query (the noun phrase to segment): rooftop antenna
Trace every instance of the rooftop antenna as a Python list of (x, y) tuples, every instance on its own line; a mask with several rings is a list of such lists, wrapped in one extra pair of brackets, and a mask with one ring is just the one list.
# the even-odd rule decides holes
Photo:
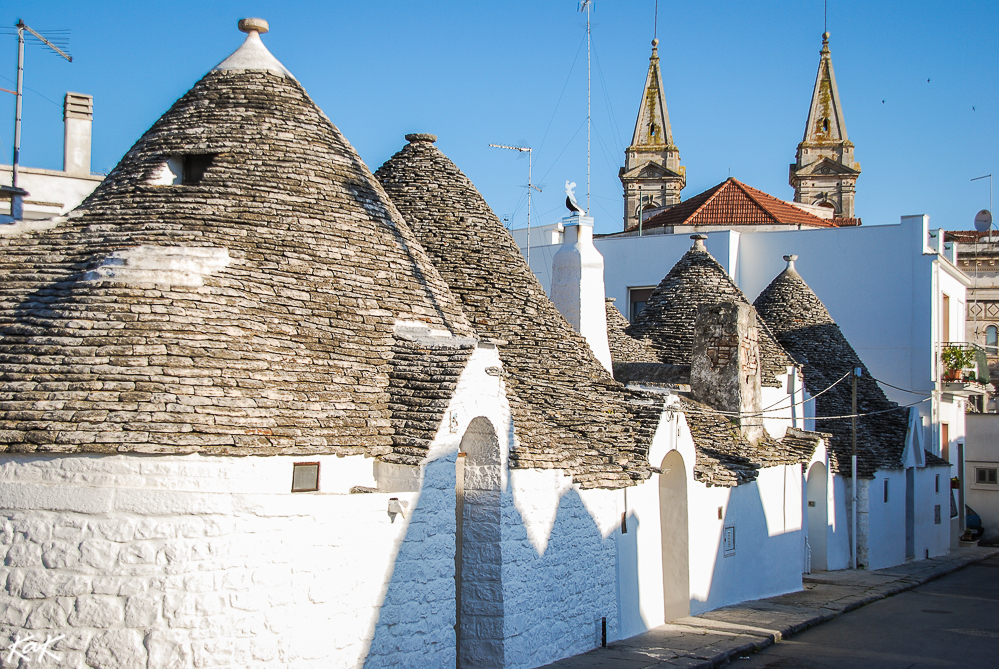
[[(26, 30), (60, 56), (65, 58), (68, 62), (72, 62), (72, 57), (23, 22), (20, 18), (16, 25), (18, 36), (18, 55), (16, 88), (15, 123), (12, 168), (12, 187), (18, 188), (18, 174), (21, 132), (24, 58), (25, 30)], [(15, 213), (15, 208), (20, 209), (21, 203), (16, 195), (11, 205), (11, 214), (16, 219), (21, 218), (21, 212)]]
[(586, 28), (587, 38), (587, 203), (586, 208), (588, 213), (590, 210), (590, 196), (591, 170), (590, 166), (591, 160), (591, 62), (591, 30), (590, 15), (593, 4), (593, 0), (580, 0), (579, 7), (580, 13), (585, 10), (587, 18)]
[(828, 32), (827, 23), (827, 10), (828, 0), (824, 0), (824, 33)]
[(531, 147), (502, 145), (491, 143), (490, 147), (517, 151), (521, 153), (527, 153), (529, 160), (528, 197), (527, 226), (527, 263), (530, 268), (531, 230), (531, 215), (532, 189), (542, 193), (542, 189), (534, 185), (532, 179), (533, 150)]

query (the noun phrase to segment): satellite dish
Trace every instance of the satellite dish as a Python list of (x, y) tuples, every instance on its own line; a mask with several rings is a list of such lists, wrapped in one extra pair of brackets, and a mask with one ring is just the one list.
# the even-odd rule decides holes
[(975, 216), (974, 223), (976, 230), (980, 232), (985, 232), (990, 229), (992, 222), (992, 215), (990, 211), (983, 209)]

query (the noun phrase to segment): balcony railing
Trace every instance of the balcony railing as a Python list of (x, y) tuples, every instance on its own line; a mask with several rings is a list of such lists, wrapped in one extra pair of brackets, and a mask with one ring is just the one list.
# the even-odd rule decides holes
[(966, 342), (942, 342), (938, 347), (937, 362), (939, 388), (945, 392), (968, 395), (986, 394), (985, 386), (990, 383), (989, 368), (985, 349), (977, 344)]

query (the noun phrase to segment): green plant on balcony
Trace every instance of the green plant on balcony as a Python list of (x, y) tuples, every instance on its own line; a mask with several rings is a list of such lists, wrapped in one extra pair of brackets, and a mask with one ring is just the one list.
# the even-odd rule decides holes
[(959, 381), (962, 377), (962, 371), (966, 368), (974, 367), (976, 362), (973, 349), (952, 345), (948, 345), (943, 350), (941, 356), (942, 362), (946, 371), (944, 375), (944, 380), (953, 381)]

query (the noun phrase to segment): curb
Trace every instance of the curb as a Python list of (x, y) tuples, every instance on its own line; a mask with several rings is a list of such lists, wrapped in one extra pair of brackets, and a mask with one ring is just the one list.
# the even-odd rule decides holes
[(694, 666), (698, 669), (715, 669), (729, 663), (735, 657), (758, 652), (778, 642), (796, 635), (806, 630), (832, 620), (842, 615), (858, 609), (877, 601), (902, 593), (998, 555), (999, 548), (988, 553), (972, 556), (962, 560), (948, 563), (925, 577), (898, 584), (890, 587), (879, 593), (870, 595), (847, 605), (841, 610), (818, 616), (781, 630), (762, 639), (759, 643), (750, 644), (734, 649)]

